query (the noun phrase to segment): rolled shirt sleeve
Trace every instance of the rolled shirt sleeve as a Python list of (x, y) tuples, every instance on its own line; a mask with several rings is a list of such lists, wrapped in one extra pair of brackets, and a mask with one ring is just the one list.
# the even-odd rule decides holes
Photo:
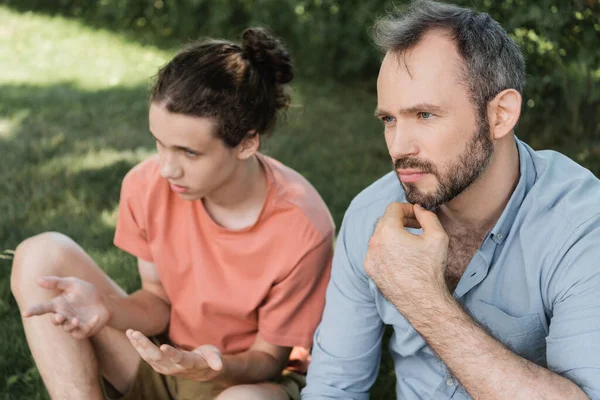
[(556, 264), (548, 289), (549, 298), (553, 306), (552, 316), (550, 321), (549, 334), (546, 339), (548, 368), (578, 384), (591, 399), (600, 399), (600, 218), (597, 218), (595, 223), (578, 228), (573, 235), (566, 251), (561, 251), (563, 255)]
[(363, 262), (368, 240), (373, 230), (363, 224), (353, 225), (347, 213), (342, 224), (334, 255), (331, 279), (326, 292), (326, 303), (322, 320), (315, 333), (311, 364), (308, 371), (306, 388), (302, 391), (302, 399), (342, 398), (347, 399), (369, 399), (368, 393), (377, 376), (381, 353), (381, 344), (384, 326), (377, 310), (374, 295), (370, 287), (368, 278), (364, 271)]

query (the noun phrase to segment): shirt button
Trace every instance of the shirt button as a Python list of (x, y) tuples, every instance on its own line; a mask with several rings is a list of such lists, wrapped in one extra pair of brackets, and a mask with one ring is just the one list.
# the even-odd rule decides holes
[(499, 233), (495, 236), (500, 240), (502, 240), (503, 236), (503, 234)]
[(317, 343), (320, 344), (321, 342), (321, 338), (319, 334), (317, 337)]
[(446, 385), (449, 386), (455, 386), (456, 384), (456, 380), (453, 378), (448, 378), (446, 381)]

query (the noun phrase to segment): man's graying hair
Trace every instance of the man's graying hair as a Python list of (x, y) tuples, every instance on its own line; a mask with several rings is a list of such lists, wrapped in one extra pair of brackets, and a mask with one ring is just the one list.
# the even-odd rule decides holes
[(425, 33), (435, 30), (446, 31), (457, 45), (458, 51), (464, 62), (462, 79), (464, 79), (473, 101), (480, 113), (485, 113), (487, 103), (503, 90), (511, 88), (522, 94), (525, 83), (525, 64), (523, 55), (517, 44), (511, 39), (501, 25), (487, 14), (454, 5), (427, 0), (415, 0), (405, 12), (383, 18), (377, 22), (374, 31), (375, 42), (383, 52), (391, 51), (400, 55), (417, 45)]

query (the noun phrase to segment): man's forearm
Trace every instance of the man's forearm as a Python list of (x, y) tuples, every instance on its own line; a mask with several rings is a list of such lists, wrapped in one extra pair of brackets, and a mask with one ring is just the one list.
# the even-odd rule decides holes
[(588, 399), (584, 392), (572, 382), (515, 354), (497, 341), (475, 322), (471, 318), (449, 294), (445, 294), (433, 299), (429, 306), (405, 314), (413, 326), (429, 344), (474, 399)]
[(141, 332), (145, 335), (150, 336), (164, 332), (168, 325), (170, 314), (170, 307), (164, 300), (152, 293), (144, 289), (141, 289), (125, 297), (115, 297), (111, 296), (106, 298), (106, 305), (110, 313), (109, 326), (122, 331), (129, 329), (133, 329)]
[(255, 350), (250, 350), (234, 355), (227, 355), (223, 356), (223, 374), (218, 380), (229, 385), (239, 384), (254, 383), (272, 379), (278, 377), (285, 366), (273, 356), (264, 352)]

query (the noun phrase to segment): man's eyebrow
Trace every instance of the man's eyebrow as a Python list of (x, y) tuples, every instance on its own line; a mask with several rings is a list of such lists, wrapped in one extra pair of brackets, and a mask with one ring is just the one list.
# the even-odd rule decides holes
[(390, 114), (388, 111), (378, 108), (377, 107), (374, 111), (374, 115), (379, 118), (379, 117), (386, 116)]
[(413, 114), (419, 112), (425, 112), (440, 113), (444, 111), (443, 107), (435, 104), (429, 103), (421, 103), (405, 108), (398, 110), (398, 114)]
[[(421, 103), (405, 108), (398, 110), (398, 114), (414, 114), (420, 112), (429, 112), (438, 114), (444, 112), (444, 108), (438, 105), (429, 103)], [(373, 114), (377, 117), (380, 117), (393, 114), (388, 111), (384, 110), (385, 109), (376, 108)]]

